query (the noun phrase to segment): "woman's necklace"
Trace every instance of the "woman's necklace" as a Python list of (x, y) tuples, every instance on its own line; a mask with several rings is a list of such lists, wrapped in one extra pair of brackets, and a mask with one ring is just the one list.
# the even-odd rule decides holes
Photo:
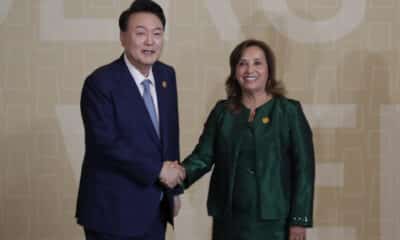
[(253, 121), (255, 117), (256, 112), (255, 109), (251, 109), (249, 117), (248, 122), (253, 122)]
[(250, 114), (248, 120), (248, 122), (253, 122), (253, 121), (255, 118), (256, 112), (256, 108), (261, 105), (270, 100), (271, 96), (269, 94), (265, 94), (267, 95), (262, 96), (258, 101), (254, 98), (249, 101), (249, 98), (243, 98), (242, 100), (243, 104), (249, 108), (250, 110)]

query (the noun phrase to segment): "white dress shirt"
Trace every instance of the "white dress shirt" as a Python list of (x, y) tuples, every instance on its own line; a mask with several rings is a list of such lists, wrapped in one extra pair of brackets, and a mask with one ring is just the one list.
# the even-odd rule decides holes
[(134, 80), (141, 95), (143, 96), (144, 88), (145, 87), (141, 84), (144, 80), (149, 79), (151, 83), (150, 86), (150, 92), (154, 103), (157, 119), (159, 123), (159, 114), (158, 105), (157, 94), (155, 86), (155, 81), (153, 73), (151, 68), (147, 77), (144, 76), (136, 67), (131, 64), (127, 57), (125, 53), (124, 54), (124, 60), (132, 77)]

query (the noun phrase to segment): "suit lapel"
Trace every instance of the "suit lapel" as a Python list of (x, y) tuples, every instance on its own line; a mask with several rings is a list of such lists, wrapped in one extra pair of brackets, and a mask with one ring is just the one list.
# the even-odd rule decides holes
[(155, 84), (157, 95), (158, 106), (159, 118), (160, 136), (160, 140), (162, 144), (166, 142), (166, 139), (168, 139), (168, 129), (166, 126), (167, 119), (166, 121), (167, 113), (166, 105), (168, 98), (168, 88), (167, 79), (163, 78), (162, 74), (157, 66), (157, 64), (153, 64), (153, 73), (155, 80)]
[[(275, 105), (275, 99), (271, 99), (266, 106), (263, 106), (261, 110), (258, 114), (254, 120), (255, 126), (255, 141), (256, 149), (264, 149), (273, 146), (276, 137), (275, 130), (278, 129), (273, 127), (274, 125), (279, 124), (279, 122), (272, 113), (277, 112), (274, 111)], [(264, 157), (260, 158), (256, 158), (256, 169), (265, 169), (266, 164), (267, 165), (271, 163), (266, 162)], [(256, 171), (257, 175), (261, 174), (260, 171)]]
[(257, 113), (257, 115), (255, 119), (254, 120), (256, 142), (264, 142), (262, 141), (256, 141), (259, 140), (265, 139), (267, 138), (274, 133), (275, 128), (271, 127), (274, 125), (278, 123), (278, 122), (272, 114), (273, 113), (277, 111), (274, 111), (275, 107), (275, 99), (271, 99), (270, 102), (267, 103), (268, 105), (262, 107), (261, 111)]

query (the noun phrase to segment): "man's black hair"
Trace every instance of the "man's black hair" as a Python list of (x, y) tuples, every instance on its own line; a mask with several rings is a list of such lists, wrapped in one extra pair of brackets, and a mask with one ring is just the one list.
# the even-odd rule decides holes
[(129, 17), (134, 14), (137, 13), (143, 12), (145, 13), (149, 13), (153, 14), (159, 18), (165, 30), (166, 19), (163, 11), (160, 5), (155, 2), (151, 0), (135, 0), (131, 5), (129, 8), (122, 12), (119, 18), (119, 27), (121, 32), (125, 32), (127, 30), (128, 26)]

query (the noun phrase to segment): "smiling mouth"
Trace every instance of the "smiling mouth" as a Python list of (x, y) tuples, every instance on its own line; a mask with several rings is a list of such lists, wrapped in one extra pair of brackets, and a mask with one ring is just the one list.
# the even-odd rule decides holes
[(142, 50), (142, 53), (145, 55), (151, 55), (155, 53), (157, 51), (153, 50)]
[(244, 76), (244, 80), (249, 81), (254, 81), (258, 78), (255, 76), (246, 76), (245, 78)]

